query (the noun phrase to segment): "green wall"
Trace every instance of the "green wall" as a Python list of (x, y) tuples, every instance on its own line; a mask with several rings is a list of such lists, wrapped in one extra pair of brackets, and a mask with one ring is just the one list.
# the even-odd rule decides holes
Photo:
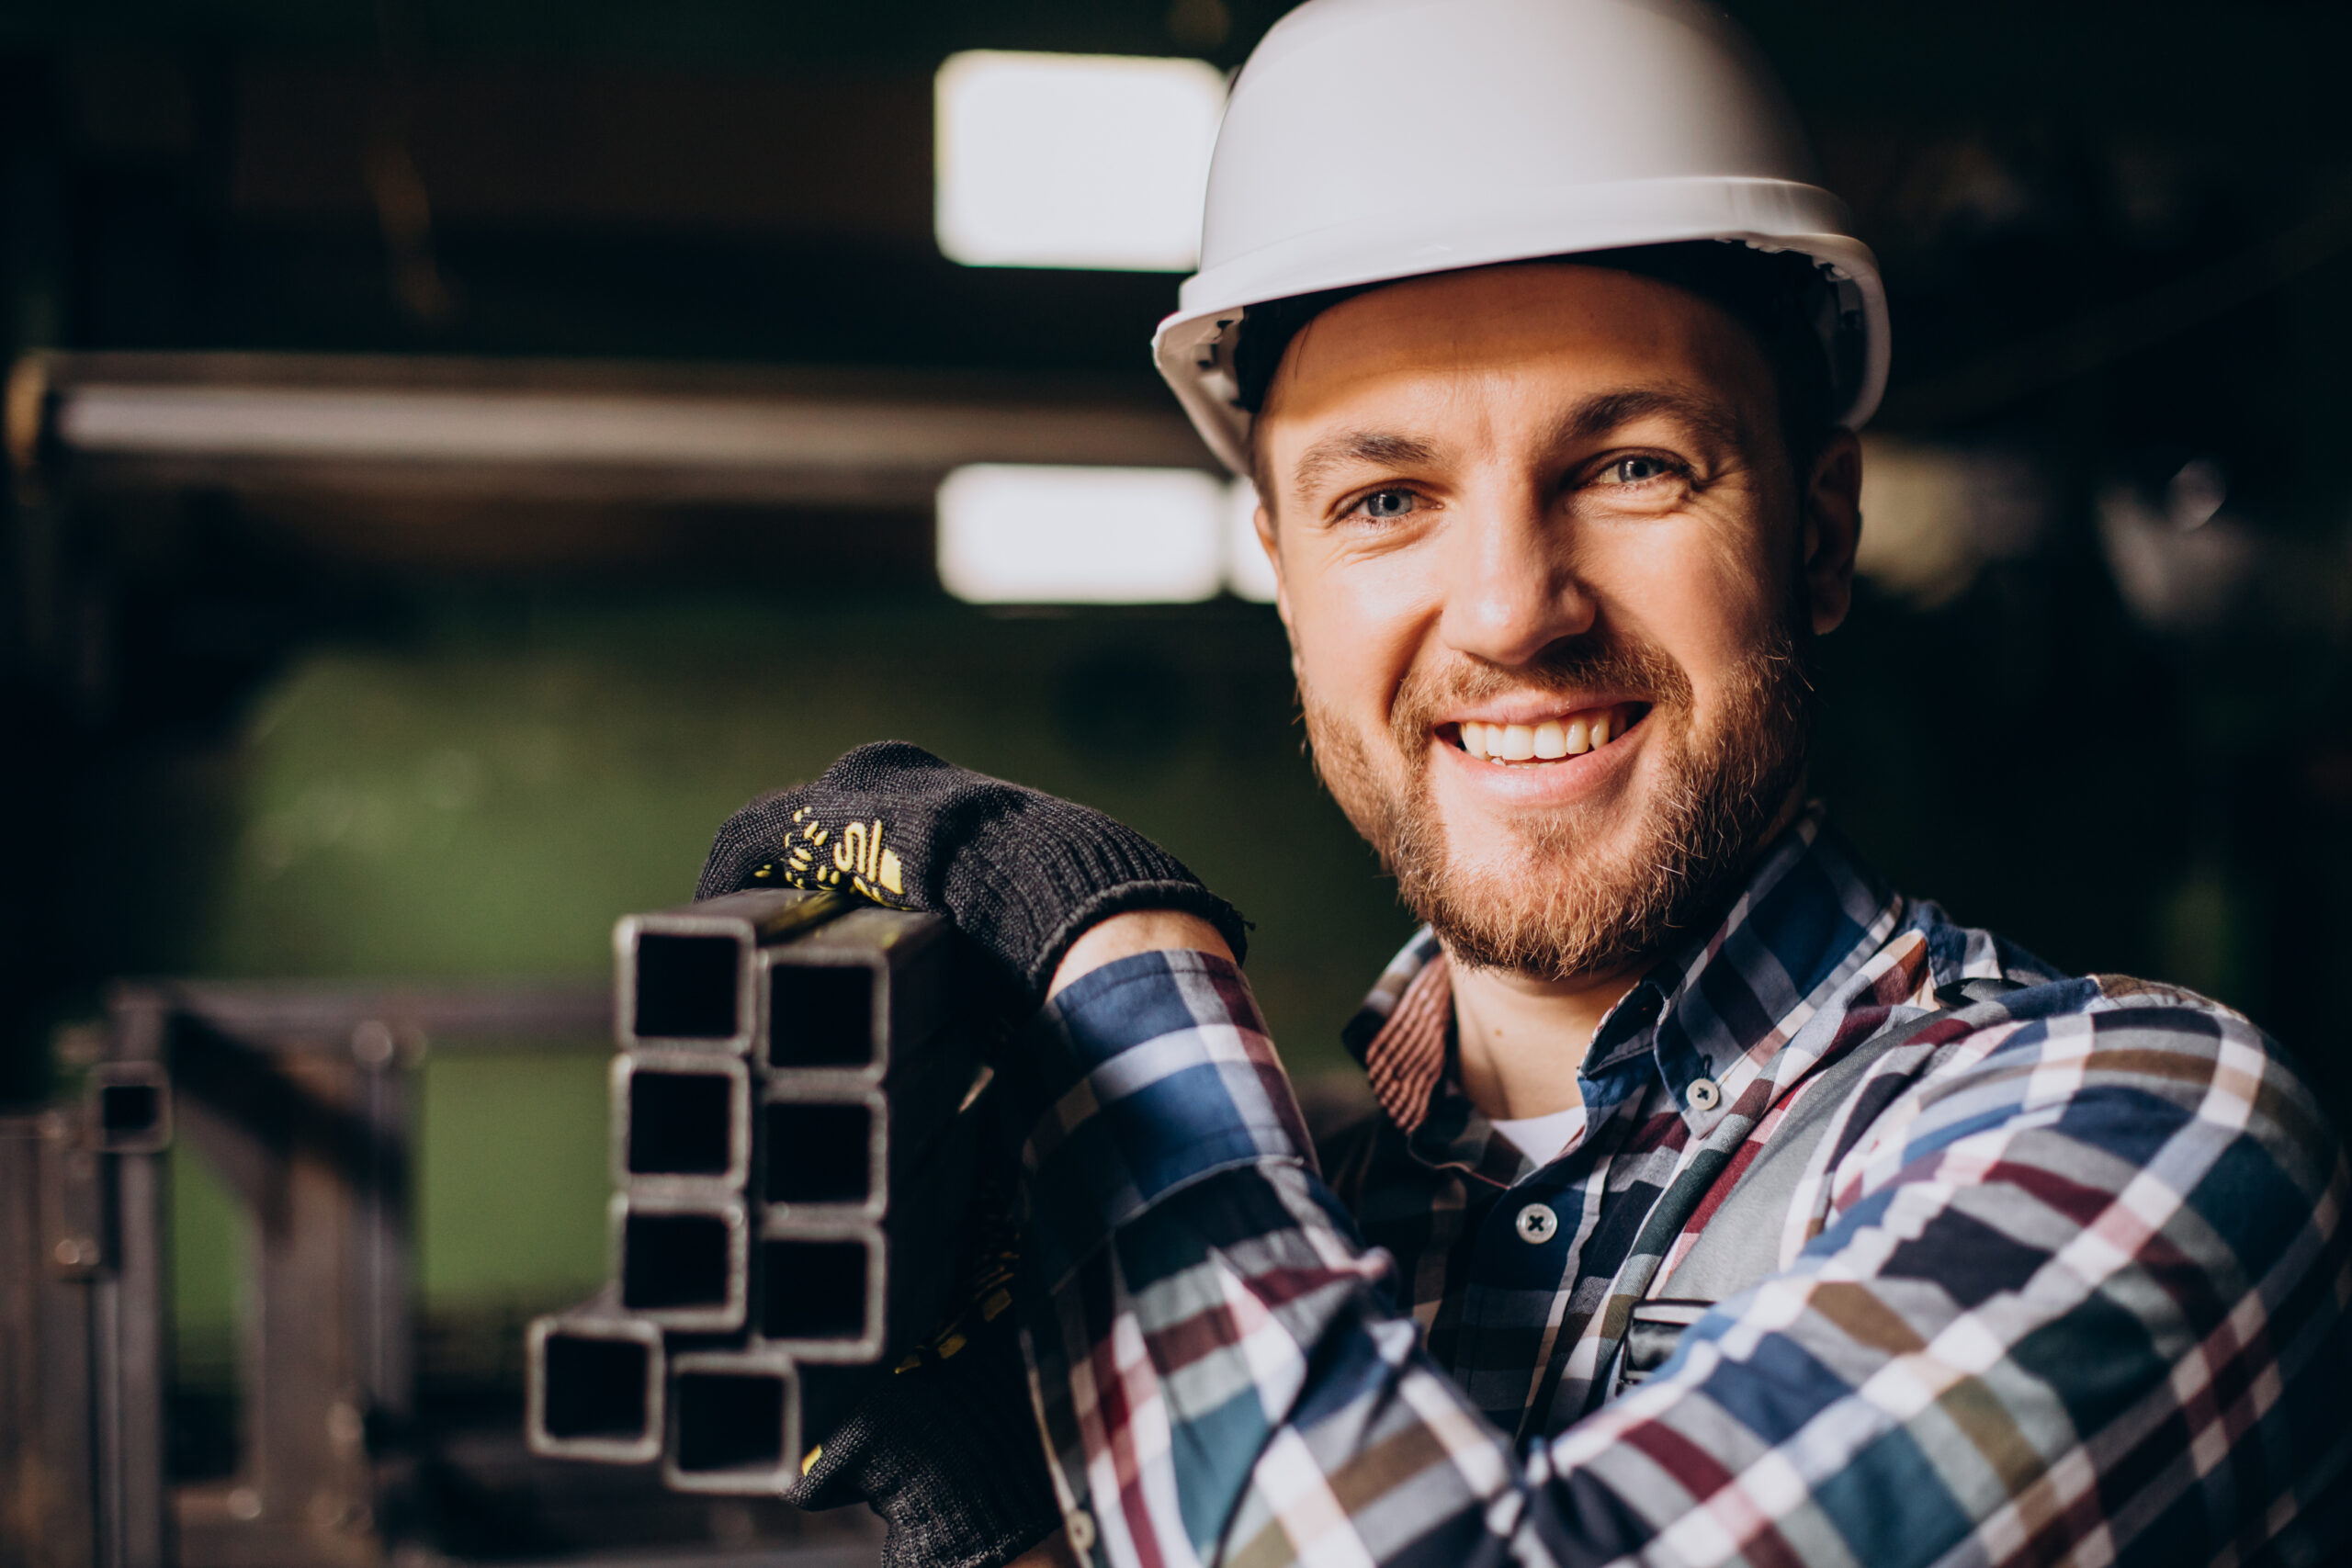
[[(1287, 1060), (1304, 1073), (1343, 1066), (1336, 1030), (1411, 924), (1303, 760), (1282, 632), (1270, 609), (1234, 604), (1147, 611), (998, 616), (933, 602), (812, 606), (696, 593), (621, 599), (559, 595), (435, 607), (399, 643), (320, 651), (289, 667), (257, 697), (227, 758), (218, 761), (210, 884), (181, 941), (187, 968), (215, 976), (465, 977), (608, 974), (610, 928), (619, 914), (685, 900), (718, 822), (753, 794), (813, 775), (843, 749), (876, 738), (910, 739), (961, 762), (1099, 807), (1160, 840), (1257, 922), (1249, 967)], [(418, 1076), (420, 1283), (428, 1314), (526, 1309), (584, 1294), (603, 1269), (604, 1053), (589, 1041), (574, 1053), (447, 1049), (431, 1054)], [(235, 1240), (224, 1197), (184, 1156), (178, 1198), (184, 1322), (190, 1335), (225, 1336), (234, 1273), (220, 1262)]]

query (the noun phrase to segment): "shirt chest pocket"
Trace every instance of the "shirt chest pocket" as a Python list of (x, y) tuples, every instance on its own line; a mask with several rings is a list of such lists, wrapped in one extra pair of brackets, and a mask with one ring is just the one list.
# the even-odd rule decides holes
[(1620, 1349), (1607, 1397), (1615, 1398), (1649, 1379), (1673, 1357), (1686, 1330), (1712, 1307), (1712, 1302), (1664, 1299), (1641, 1303), (1633, 1309)]

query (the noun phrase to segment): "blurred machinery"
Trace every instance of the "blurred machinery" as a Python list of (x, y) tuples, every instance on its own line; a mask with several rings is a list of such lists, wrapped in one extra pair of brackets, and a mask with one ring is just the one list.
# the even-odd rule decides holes
[[(378, 1563), (394, 1548), (443, 1560), (453, 1458), (415, 1397), (408, 1070), (432, 1049), (612, 1033), (612, 1283), (594, 1303), (530, 1327), (528, 1449), (459, 1487), (529, 1489), (513, 1470), (555, 1458), (639, 1463), (675, 1492), (775, 1497), (864, 1382), (944, 1318), (965, 1254), (965, 1206), (920, 1195), (971, 1191), (983, 1071), (977, 1035), (952, 1013), (957, 964), (944, 922), (823, 893), (756, 891), (619, 923), (613, 994), (570, 987), (443, 990), (155, 983), (116, 987), (100, 1052), (74, 1103), (0, 1119), (0, 1562), (10, 1568), (220, 1568)], [(245, 1267), (235, 1459), (227, 1475), (175, 1484), (170, 1457), (170, 1250), (167, 1150), (184, 1139), (222, 1174), (255, 1239)], [(625, 1543), (646, 1526), (606, 1517), (573, 1537)], [(831, 1545), (854, 1553), (863, 1540), (849, 1521)]]
[[(412, 1356), (407, 1071), (423, 1053), (480, 1042), (566, 1043), (604, 1032), (612, 1003), (596, 988), (514, 987), (451, 990), (157, 983), (116, 987), (102, 1052), (77, 1102), (0, 1120), (0, 1561), (14, 1568), (139, 1568), (377, 1563), (397, 1547), (405, 1560), (443, 1561), (435, 1491), (562, 1493), (516, 1472), (542, 1461), (455, 1456), (418, 1421)], [(235, 1465), (226, 1477), (175, 1485), (167, 1455), (170, 1319), (166, 1145), (187, 1141), (221, 1172), (251, 1223)], [(620, 1518), (607, 1495), (574, 1539), (644, 1540), (646, 1518)]]

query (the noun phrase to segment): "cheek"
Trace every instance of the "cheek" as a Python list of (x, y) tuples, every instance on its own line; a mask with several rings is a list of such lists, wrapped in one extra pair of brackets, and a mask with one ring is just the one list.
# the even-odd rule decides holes
[(1780, 591), (1750, 531), (1696, 518), (1631, 530), (1587, 553), (1588, 578), (1619, 626), (1660, 650), (1685, 672), (1701, 706), (1767, 635)]
[(1433, 617), (1428, 574), (1411, 570), (1394, 559), (1349, 562), (1322, 558), (1303, 541), (1283, 542), (1284, 587), (1292, 641), (1300, 678), (1323, 705), (1362, 724), (1385, 726), (1391, 703)]

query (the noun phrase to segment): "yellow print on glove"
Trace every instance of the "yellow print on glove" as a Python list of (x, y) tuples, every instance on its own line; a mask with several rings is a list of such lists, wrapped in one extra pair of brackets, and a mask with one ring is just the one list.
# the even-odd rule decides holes
[(835, 870), (850, 874), (858, 890), (870, 893), (875, 886), (899, 897), (904, 893), (902, 864), (897, 852), (884, 845), (884, 823), (878, 818), (869, 823), (853, 822), (843, 828), (831, 853)]
[(787, 832), (784, 860), (765, 863), (752, 873), (753, 882), (767, 882), (779, 878), (793, 886), (816, 890), (838, 886), (846, 879), (854, 890), (880, 903), (886, 896), (905, 897), (904, 867), (899, 853), (885, 843), (885, 827), (881, 819), (846, 824), (837, 834), (812, 819), (804, 820), (805, 809), (795, 812), (796, 831)]

